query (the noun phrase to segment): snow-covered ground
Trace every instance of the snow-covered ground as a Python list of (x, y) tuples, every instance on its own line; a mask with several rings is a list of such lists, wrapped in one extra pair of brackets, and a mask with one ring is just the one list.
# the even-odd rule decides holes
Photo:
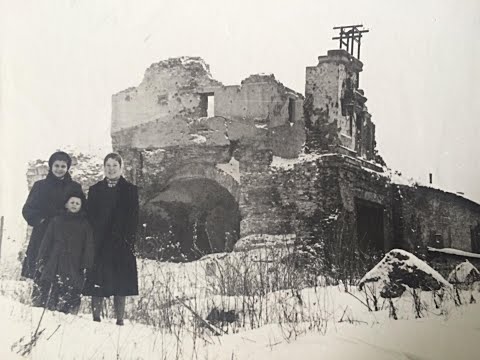
[[(162, 329), (129, 322), (123, 327), (116, 326), (111, 319), (96, 324), (86, 315), (73, 316), (46, 311), (40, 329), (45, 329), (28, 357), (30, 359), (173, 359), (177, 358), (194, 359), (291, 359), (293, 355), (298, 359), (434, 359), (477, 359), (476, 350), (480, 325), (480, 304), (475, 304), (457, 308), (447, 316), (431, 316), (425, 319), (395, 320), (387, 319), (381, 311), (376, 313), (358, 312), (358, 303), (352, 296), (342, 296), (338, 289), (332, 287), (331, 291), (339, 296), (337, 310), (348, 309), (335, 313), (325, 325), (323, 332), (311, 331), (302, 332), (299, 324), (297, 337), (293, 325), (268, 325), (257, 329), (239, 332), (231, 335), (215, 336), (206, 333), (179, 337)], [(23, 337), (25, 344), (36, 329), (42, 311), (0, 296), (0, 320), (2, 331), (0, 339), (0, 355), (2, 359), (20, 359), (14, 352), (21, 347), (11, 347)]]
[[(432, 293), (422, 292), (422, 318), (415, 319), (412, 294), (407, 291), (401, 298), (393, 300), (399, 320), (392, 320), (389, 315), (389, 303), (379, 298), (379, 311), (369, 312), (366, 306), (366, 289), (362, 292), (355, 287), (335, 286), (305, 287), (299, 286), (285, 287), (297, 283), (295, 279), (280, 276), (282, 271), (290, 271), (271, 262), (279, 253), (255, 250), (248, 255), (241, 253), (211, 255), (197, 262), (186, 264), (159, 263), (147, 260), (139, 261), (140, 295), (129, 299), (127, 311), (130, 316), (123, 327), (116, 326), (111, 314), (98, 323), (92, 322), (87, 299), (83, 299), (82, 312), (76, 316), (47, 311), (42, 315), (43, 310), (28, 305), (30, 288), (29, 282), (3, 278), (0, 282), (0, 359), (18, 359), (38, 327), (38, 340), (25, 357), (31, 359), (269, 359), (378, 359), (476, 359), (477, 340), (480, 329), (480, 293), (478, 289), (460, 292), (462, 306), (456, 306), (452, 297), (445, 296), (440, 306), (434, 306)], [(216, 323), (216, 329), (224, 335), (217, 336), (201, 322), (212, 308), (237, 311), (239, 319), (237, 323), (222, 326)], [(469, 304), (472, 295), (479, 303)], [(260, 292), (267, 287), (271, 292)]]

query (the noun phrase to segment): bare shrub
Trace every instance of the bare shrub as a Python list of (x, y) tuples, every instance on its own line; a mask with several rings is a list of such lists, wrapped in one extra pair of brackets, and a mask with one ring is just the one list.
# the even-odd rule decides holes
[[(140, 287), (141, 291), (139, 296), (127, 298), (126, 319), (156, 327), (176, 336), (181, 340), (183, 335), (206, 341), (210, 336), (237, 332), (275, 323), (279, 324), (286, 339), (294, 338), (308, 330), (325, 332), (328, 318), (325, 306), (324, 292), (305, 288), (308, 284), (304, 277), (305, 273), (296, 269), (292, 263), (279, 261), (292, 250), (274, 248), (224, 254), (212, 254), (192, 263), (169, 263), (146, 260), (138, 260)], [(216, 321), (207, 318), (213, 308), (219, 312), (235, 314), (234, 321)], [(104, 308), (104, 315), (107, 319), (114, 316), (112, 299), (105, 299)], [(90, 313), (89, 299), (82, 304), (82, 312)]]

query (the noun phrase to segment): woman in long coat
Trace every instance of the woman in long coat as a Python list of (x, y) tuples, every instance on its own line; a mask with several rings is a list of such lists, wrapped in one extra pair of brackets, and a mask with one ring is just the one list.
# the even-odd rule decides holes
[(67, 193), (73, 191), (82, 192), (81, 185), (73, 181), (68, 171), (72, 161), (69, 155), (64, 152), (59, 151), (51, 155), (48, 162), (50, 168), (47, 177), (34, 183), (22, 211), (23, 216), (29, 225), (33, 227), (22, 268), (22, 276), (36, 280), (37, 275), (36, 270), (36, 261), (41, 243), (46, 230), (51, 219), (64, 211), (64, 199)]
[(118, 154), (112, 153), (105, 156), (104, 165), (105, 179), (92, 186), (89, 190), (87, 215), (94, 231), (95, 251), (95, 257), (93, 269), (87, 273), (87, 279), (83, 294), (92, 297), (92, 309), (94, 321), (100, 321), (103, 298), (114, 296), (114, 306), (118, 325), (123, 325), (125, 306), (125, 296), (138, 295), (138, 285), (136, 261), (134, 253), (134, 247), (138, 223), (138, 212), (139, 208), (138, 191), (136, 186), (126, 181), (122, 174), (122, 159)]

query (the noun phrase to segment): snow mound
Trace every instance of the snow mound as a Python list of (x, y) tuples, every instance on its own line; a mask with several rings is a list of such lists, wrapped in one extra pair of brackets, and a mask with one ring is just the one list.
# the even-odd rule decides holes
[(467, 260), (466, 261), (456, 266), (454, 270), (449, 274), (448, 279), (449, 283), (460, 284), (471, 284), (476, 281), (480, 281), (480, 273), (478, 269)]
[(368, 283), (378, 283), (380, 286), (380, 296), (384, 298), (395, 298), (401, 296), (407, 287), (414, 289), (420, 289), (426, 291), (439, 290), (442, 288), (451, 288), (451, 286), (439, 273), (414, 255), (406, 251), (398, 249), (394, 249), (387, 253), (383, 259), (361, 279), (359, 284), (360, 290)]

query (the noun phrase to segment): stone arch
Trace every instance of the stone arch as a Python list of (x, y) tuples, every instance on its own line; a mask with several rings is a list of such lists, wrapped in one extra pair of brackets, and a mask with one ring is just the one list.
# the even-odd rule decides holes
[(140, 250), (145, 257), (163, 260), (183, 261), (194, 260), (208, 253), (230, 251), (240, 235), (240, 213), (239, 209), (240, 191), (239, 183), (231, 176), (210, 165), (201, 165), (195, 164), (181, 167), (169, 178), (164, 188), (145, 204), (146, 215), (145, 240)]
[(221, 170), (209, 164), (194, 163), (185, 165), (176, 171), (167, 181), (167, 185), (179, 180), (186, 179), (209, 179), (217, 183), (229, 191), (230, 193), (235, 199), (237, 203), (240, 201), (240, 186), (239, 181), (232, 176)]

